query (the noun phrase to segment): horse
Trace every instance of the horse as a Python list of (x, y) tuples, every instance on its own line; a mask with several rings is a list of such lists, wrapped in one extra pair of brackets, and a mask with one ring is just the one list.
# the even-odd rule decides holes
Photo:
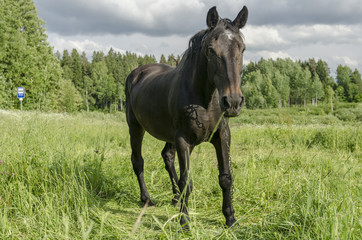
[[(129, 128), (131, 151), (131, 160), (140, 188), (141, 201), (148, 206), (154, 206), (147, 189), (144, 179), (144, 161), (141, 152), (143, 138), (146, 131), (154, 137), (166, 143), (161, 153), (172, 184), (173, 198), (171, 203), (176, 204), (180, 200), (180, 223), (183, 228), (189, 229), (188, 200), (194, 184), (189, 177), (189, 167), (190, 155), (195, 146), (203, 142), (210, 141), (216, 150), (219, 174), (219, 182), (223, 195), (222, 211), (228, 228), (236, 222), (232, 202), (232, 177), (229, 160), (231, 136), (227, 118), (238, 116), (244, 103), (244, 98), (240, 88), (241, 84), (241, 77), (245, 45), (240, 30), (245, 26), (248, 16), (248, 10), (245, 5), (234, 20), (220, 18), (215, 6), (210, 8), (207, 14), (206, 22), (208, 28), (197, 33), (190, 39), (188, 48), (184, 53), (178, 66), (172, 67), (165, 64), (152, 64), (141, 66), (135, 69), (127, 76), (125, 89), (126, 97), (126, 117)], [(174, 166), (176, 152), (178, 157), (180, 174), (179, 179)]]

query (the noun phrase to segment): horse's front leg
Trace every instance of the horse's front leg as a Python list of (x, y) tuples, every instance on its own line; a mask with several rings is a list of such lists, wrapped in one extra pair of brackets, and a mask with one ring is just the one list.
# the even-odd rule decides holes
[(219, 184), (222, 190), (223, 194), (223, 200), (222, 211), (226, 219), (226, 225), (229, 227), (233, 225), (236, 221), (234, 217), (234, 209), (232, 203), (232, 187), (233, 181), (231, 172), (229, 159), (230, 155), (230, 131), (229, 127), (227, 123), (224, 123), (214, 135), (211, 141), (215, 148), (217, 156), (219, 172)]
[(183, 136), (177, 136), (175, 143), (179, 161), (180, 171), (180, 178), (178, 184), (181, 195), (181, 206), (180, 211), (182, 214), (181, 218), (180, 223), (183, 229), (188, 230), (189, 226), (188, 224), (190, 220), (188, 213), (188, 199), (191, 192), (192, 192), (193, 184), (191, 179), (189, 179), (189, 157), (193, 148), (186, 140)]

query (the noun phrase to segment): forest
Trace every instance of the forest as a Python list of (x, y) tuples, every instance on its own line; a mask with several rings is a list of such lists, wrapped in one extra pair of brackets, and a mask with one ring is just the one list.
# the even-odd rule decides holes
[[(0, 0), (0, 108), (7, 109), (13, 109), (20, 108), (16, 93), (16, 87), (25, 87), (26, 95), (23, 105), (26, 110), (35, 109), (45, 111), (69, 112), (98, 110), (107, 112), (122, 111), (125, 99), (124, 90), (125, 79), (131, 70), (141, 65), (157, 62), (156, 56), (150, 55), (139, 55), (129, 52), (123, 53), (117, 52), (111, 49), (107, 52), (95, 51), (92, 56), (86, 56), (85, 52), (80, 52), (76, 49), (65, 50), (61, 53), (54, 50), (47, 41), (45, 23), (38, 17), (36, 9), (32, 0)], [(323, 102), (333, 105), (334, 102), (362, 102), (362, 81), (360, 71), (340, 64), (337, 68), (335, 78), (331, 74), (328, 64), (324, 60), (312, 58), (306, 61), (286, 59), (261, 59), (257, 62), (251, 62), (245, 66), (242, 76), (242, 88), (246, 101), (246, 107), (250, 109), (283, 107), (313, 105)], [(175, 56), (171, 54), (166, 57), (162, 55), (159, 62), (176, 66), (182, 56)]]

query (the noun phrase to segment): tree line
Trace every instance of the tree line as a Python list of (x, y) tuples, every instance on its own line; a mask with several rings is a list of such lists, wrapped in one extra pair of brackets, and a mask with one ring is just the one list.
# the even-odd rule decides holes
[[(56, 55), (63, 70), (63, 77), (67, 83), (63, 87), (62, 95), (63, 105), (66, 111), (84, 110), (89, 111), (95, 110), (116, 111), (123, 110), (125, 103), (125, 82), (128, 75), (132, 70), (140, 66), (153, 63), (157, 63), (155, 56), (151, 55), (142, 56), (129, 52), (123, 54), (115, 51), (111, 48), (106, 55), (101, 51), (94, 51), (90, 62), (84, 52), (80, 53), (75, 49), (70, 52), (65, 49), (61, 55), (58, 51)], [(167, 64), (172, 66), (176, 66), (180, 60), (180, 56), (175, 56), (172, 54), (167, 57), (167, 61), (163, 54), (159, 62)]]
[[(25, 87), (26, 93), (24, 101), (24, 108), (54, 111), (65, 111), (70, 112), (82, 110), (87, 111), (99, 110), (106, 111), (119, 111), (123, 109), (125, 99), (124, 88), (126, 77), (133, 69), (141, 65), (158, 62), (155, 57), (149, 55), (141, 56), (130, 52), (120, 53), (111, 49), (106, 53), (99, 51), (94, 51), (90, 61), (84, 52), (79, 52), (75, 49), (54, 53), (52, 47), (48, 44), (43, 21), (38, 18), (36, 9), (32, 0), (0, 0), (0, 108), (11, 109), (20, 108), (16, 93), (16, 87)], [(262, 108), (285, 107), (296, 105), (317, 104), (321, 101), (331, 102), (336, 101), (362, 102), (362, 84), (361, 75), (357, 69), (353, 70), (347, 66), (338, 65), (335, 79), (331, 76), (329, 67), (323, 60), (293, 61), (289, 59), (266, 60), (262, 59), (257, 62), (250, 62), (244, 69), (242, 77), (242, 88), (248, 108)], [(176, 66), (180, 60), (180, 56), (171, 55), (166, 56), (162, 54), (159, 62)]]
[(124, 92), (125, 86), (125, 81), (129, 73), (136, 67), (143, 65), (157, 62), (155, 57), (147, 55), (141, 56), (128, 52), (124, 54), (117, 52), (112, 49), (106, 54), (100, 51), (94, 51), (91, 62), (89, 62), (85, 53), (79, 53), (75, 48), (70, 53), (64, 49), (62, 56), (58, 51), (56, 55), (64, 72), (62, 76), (67, 82), (62, 91), (63, 106), (66, 111), (75, 111), (82, 110), (91, 111), (95, 110), (116, 111), (123, 110), (125, 96)]
[[(262, 59), (258, 62), (251, 62), (244, 68), (241, 87), (246, 99), (246, 106), (251, 109), (260, 108), (288, 107), (292, 105), (302, 105), (311, 104), (316, 105), (320, 102), (328, 102), (335, 101), (362, 102), (362, 84), (361, 75), (357, 69), (353, 70), (347, 66), (338, 65), (336, 79), (332, 77), (327, 63), (322, 60), (316, 60), (312, 58), (307, 61), (295, 61), (288, 59), (267, 60)], [(70, 53), (65, 49), (62, 56), (57, 52), (63, 72), (64, 79), (69, 79), (74, 85), (76, 92), (63, 97), (69, 101), (68, 108), (72, 107), (77, 109), (90, 110), (102, 109), (113, 110), (122, 110), (125, 98), (124, 93), (125, 80), (129, 73), (135, 68), (142, 65), (157, 62), (154, 56), (140, 56), (127, 52), (123, 54), (118, 53), (111, 49), (106, 56), (103, 52), (94, 52), (90, 63), (84, 53), (79, 54), (75, 48)], [(181, 57), (171, 54), (167, 58), (162, 54), (159, 62), (175, 66), (179, 63)]]
[(311, 104), (316, 105), (321, 101), (331, 102), (335, 101), (362, 102), (362, 84), (361, 75), (357, 69), (353, 70), (347, 66), (340, 65), (337, 67), (336, 80), (332, 77), (327, 63), (321, 59), (317, 61), (313, 58), (306, 61), (293, 61), (289, 59), (266, 60), (262, 59), (258, 62), (251, 62), (245, 68), (243, 74), (242, 88), (246, 101), (246, 106), (251, 109), (260, 108), (284, 107), (294, 105), (302, 105)]

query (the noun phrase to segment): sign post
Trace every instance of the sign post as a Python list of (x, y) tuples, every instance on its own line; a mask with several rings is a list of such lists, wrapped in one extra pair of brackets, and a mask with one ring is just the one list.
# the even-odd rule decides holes
[(25, 88), (23, 87), (18, 87), (17, 90), (17, 97), (19, 98), (21, 107), (21, 112), (22, 110), (22, 102), (25, 97)]

